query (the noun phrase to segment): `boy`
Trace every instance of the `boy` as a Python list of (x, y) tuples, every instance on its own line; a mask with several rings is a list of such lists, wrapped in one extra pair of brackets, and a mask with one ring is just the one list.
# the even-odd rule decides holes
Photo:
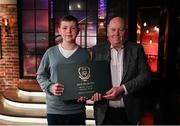
[(60, 27), (59, 25), (58, 31), (62, 38), (62, 42), (57, 45), (50, 48), (46, 51), (43, 57), (40, 65), (37, 72), (37, 80), (40, 85), (42, 89), (46, 94), (47, 114), (48, 125), (85, 125), (85, 118), (86, 120), (85, 109), (85, 98), (81, 96), (78, 100), (64, 101), (60, 100), (58, 96), (62, 95), (64, 90), (64, 84), (63, 84), (58, 81), (59, 79), (57, 68), (59, 64), (63, 64), (88, 62), (90, 59), (90, 57), (87, 50), (80, 47), (76, 44), (76, 38), (79, 32), (78, 24), (78, 20), (74, 17), (70, 15), (63, 17), (60, 23)]

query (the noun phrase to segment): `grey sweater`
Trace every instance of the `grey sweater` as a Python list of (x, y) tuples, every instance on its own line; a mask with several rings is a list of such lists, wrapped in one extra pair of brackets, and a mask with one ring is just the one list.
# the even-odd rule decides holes
[(58, 45), (57, 45), (48, 49), (45, 53), (42, 59), (39, 67), (37, 73), (37, 80), (40, 85), (42, 89), (46, 94), (47, 113), (52, 114), (72, 114), (81, 112), (85, 110), (85, 104), (83, 103), (78, 103), (77, 100), (69, 101), (63, 101), (59, 99), (59, 96), (56, 96), (51, 93), (49, 89), (49, 88), (52, 84), (57, 83), (59, 79), (58, 74), (57, 68), (59, 64), (78, 63), (88, 62), (90, 59), (89, 55), (87, 50), (79, 47), (69, 58), (65, 58), (61, 53), (59, 50)]

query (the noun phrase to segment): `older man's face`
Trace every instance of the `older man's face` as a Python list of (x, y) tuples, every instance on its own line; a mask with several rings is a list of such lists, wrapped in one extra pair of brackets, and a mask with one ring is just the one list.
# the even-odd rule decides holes
[(113, 47), (119, 47), (124, 43), (125, 37), (125, 31), (126, 33), (125, 26), (125, 20), (121, 18), (117, 17), (116, 17), (112, 19), (111, 20), (108, 26), (108, 30), (107, 34), (109, 42), (110, 42)]

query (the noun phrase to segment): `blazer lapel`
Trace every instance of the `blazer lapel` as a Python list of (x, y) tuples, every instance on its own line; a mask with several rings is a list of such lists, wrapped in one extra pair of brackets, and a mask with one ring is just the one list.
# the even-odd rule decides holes
[(124, 45), (124, 52), (123, 61), (124, 59), (123, 64), (123, 70), (122, 81), (122, 83), (127, 72), (129, 63), (130, 53), (129, 49), (125, 43)]
[(109, 41), (106, 46), (106, 52), (105, 50), (106, 54), (106, 59), (110, 65), (111, 57), (111, 51)]
[(109, 49), (108, 47), (107, 55), (107, 59), (110, 64), (111, 58), (110, 47)]

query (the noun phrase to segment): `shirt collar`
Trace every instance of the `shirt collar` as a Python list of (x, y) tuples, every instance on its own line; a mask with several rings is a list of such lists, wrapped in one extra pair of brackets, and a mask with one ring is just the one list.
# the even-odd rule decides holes
[(124, 45), (123, 45), (119, 48), (117, 49), (113, 48), (112, 44), (110, 47), (111, 51), (113, 49), (119, 52), (120, 50), (124, 49)]

